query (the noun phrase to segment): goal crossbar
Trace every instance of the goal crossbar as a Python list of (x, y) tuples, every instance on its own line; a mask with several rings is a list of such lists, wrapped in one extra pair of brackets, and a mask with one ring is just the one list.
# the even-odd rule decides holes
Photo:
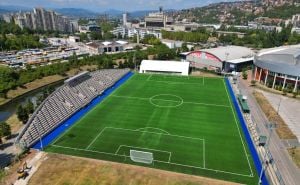
[(154, 158), (153, 157), (153, 153), (149, 152), (140, 151), (136, 150), (130, 150), (130, 158), (132, 161), (141, 163), (150, 164), (152, 163)]

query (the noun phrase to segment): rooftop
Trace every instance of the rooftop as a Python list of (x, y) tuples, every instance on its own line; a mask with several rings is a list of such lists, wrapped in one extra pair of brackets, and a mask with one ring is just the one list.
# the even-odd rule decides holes
[(263, 50), (259, 53), (255, 59), (254, 64), (262, 68), (268, 69), (274, 72), (288, 74), (286, 75), (300, 76), (300, 45), (296, 45), (292, 46), (286, 46), (274, 48), (267, 49)]
[(202, 51), (210, 53), (214, 55), (220, 59), (220, 60), (224, 61), (233, 60), (237, 59), (250, 57), (254, 56), (254, 52), (249, 48), (238, 46), (224, 46), (226, 47), (221, 47), (206, 49), (200, 51)]

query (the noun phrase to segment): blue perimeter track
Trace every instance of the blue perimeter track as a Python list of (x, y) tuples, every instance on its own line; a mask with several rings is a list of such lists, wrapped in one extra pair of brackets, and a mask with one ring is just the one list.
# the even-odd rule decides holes
[(129, 72), (125, 75), (112, 86), (104, 91), (102, 94), (95, 98), (88, 104), (84, 107), (80, 109), (71, 116), (61, 123), (57, 127), (34, 144), (33, 143), (32, 148), (39, 150), (41, 150), (46, 147), (50, 144), (60, 135), (64, 132), (74, 124), (88, 112), (100, 103), (115, 90), (120, 86), (126, 82), (130, 77), (134, 75), (134, 73), (133, 72)]
[[(236, 97), (233, 91), (232, 87), (228, 78), (225, 78), (226, 85), (228, 90), (236, 112), (240, 123), (249, 149), (255, 165), (258, 175), (260, 175), (260, 173), (262, 169), (262, 164), (260, 160), (259, 156), (256, 150), (255, 145), (252, 140), (251, 136), (248, 130), (247, 125), (245, 121), (241, 110)], [(269, 183), (266, 177), (265, 173), (263, 173), (262, 178), (261, 184), (264, 185), (269, 185)]]

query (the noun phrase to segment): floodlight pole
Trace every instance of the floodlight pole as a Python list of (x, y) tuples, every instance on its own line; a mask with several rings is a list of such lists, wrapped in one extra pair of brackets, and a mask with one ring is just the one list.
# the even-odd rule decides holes
[(267, 156), (267, 152), (266, 149), (269, 144), (270, 141), (273, 128), (277, 127), (275, 126), (277, 125), (273, 123), (269, 123), (268, 127), (269, 131), (269, 133), (266, 144), (265, 145), (265, 153), (262, 159), (261, 165), (262, 167), (260, 173), (258, 184), (259, 185), (261, 185), (262, 181), (263, 172), (265, 171), (264, 166), (265, 161)]
[(41, 136), (40, 131), (41, 128), (39, 124), (38, 123), (38, 128), (40, 129), (37, 129), (38, 131), (39, 138), (41, 150), (43, 150), (43, 144)]

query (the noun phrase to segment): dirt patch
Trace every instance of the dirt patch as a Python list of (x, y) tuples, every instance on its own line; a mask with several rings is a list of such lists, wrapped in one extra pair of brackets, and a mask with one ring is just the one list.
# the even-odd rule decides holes
[(18, 120), (20, 119), (18, 119), (16, 114), (12, 114), (14, 115), (10, 116), (6, 122), (10, 125), (12, 133), (13, 134), (17, 133), (23, 125), (21, 121)]
[(294, 148), (289, 148), (288, 151), (294, 162), (298, 167), (299, 169), (300, 167), (300, 147), (292, 147)]
[[(262, 90), (266, 92), (268, 92), (276, 94), (283, 95), (283, 92), (275, 89), (273, 89), (263, 85), (264, 84), (256, 83), (256, 88)], [(298, 94), (296, 97), (291, 93), (286, 93), (286, 94), (285, 96), (298, 99), (299, 100), (300, 100), (300, 96)]]
[(25, 161), (29, 161), (30, 160), (35, 156), (37, 152), (33, 150), (28, 153), (24, 155), (25, 156), (21, 158), (23, 159), (13, 161), (13, 162), (9, 167), (9, 169), (4, 171), (4, 174), (2, 179), (0, 179), (0, 184), (3, 185), (9, 185), (14, 184), (18, 177), (17, 171), (21, 168)]
[(22, 87), (23, 88), (19, 87), (14, 90), (12, 90), (8, 91), (7, 96), (10, 100), (11, 99), (26, 93), (30, 91), (41, 87), (46, 85), (63, 79), (63, 77), (59, 75), (51, 75), (53, 76), (48, 76), (41, 79), (34, 80), (34, 81), (26, 84)]
[(76, 75), (81, 72), (86, 71), (92, 71), (97, 70), (97, 65), (86, 65), (84, 66), (79, 67), (81, 68), (76, 68), (72, 69), (65, 73), (69, 76), (73, 76)]
[(73, 157), (56, 154), (48, 154), (48, 159), (44, 161), (38, 170), (29, 181), (29, 185), (40, 185), (41, 183), (45, 185), (60, 184), (75, 184), (79, 185), (83, 184), (96, 185), (102, 185), (106, 184), (113, 185), (125, 184), (136, 185), (155, 185), (159, 184), (176, 185), (182, 184), (197, 185), (229, 185), (233, 183), (217, 180), (201, 177), (187, 175), (152, 169), (130, 165), (116, 163), (83, 158)]
[(293, 133), (289, 128), (281, 117), (281, 116), (277, 114), (277, 112), (268, 101), (265, 96), (262, 93), (255, 91), (254, 90), (253, 94), (262, 110), (265, 114), (269, 121), (277, 124), (276, 132), (281, 139), (297, 139), (295, 135)]
[(195, 76), (210, 77), (217, 77), (221, 78), (223, 77), (216, 74), (211, 73), (202, 71), (193, 71), (191, 74), (191, 76)]

